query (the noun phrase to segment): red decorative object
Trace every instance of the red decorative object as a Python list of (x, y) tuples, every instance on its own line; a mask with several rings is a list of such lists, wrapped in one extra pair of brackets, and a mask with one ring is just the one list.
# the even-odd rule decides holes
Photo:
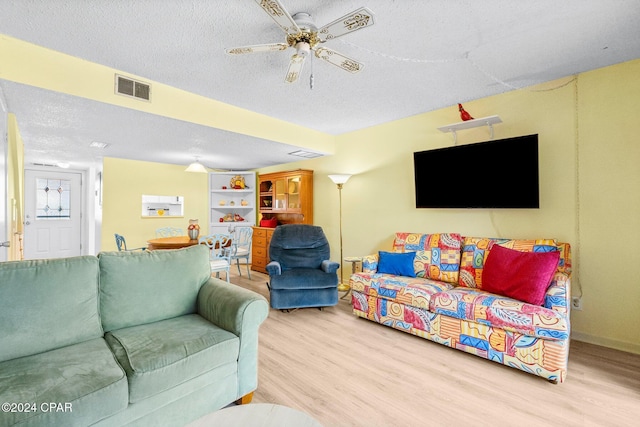
[(466, 111), (462, 105), (463, 104), (458, 103), (458, 107), (460, 112), (461, 119), (464, 121), (473, 120), (473, 117)]
[(260, 222), (260, 226), (263, 227), (273, 228), (277, 227), (277, 218), (273, 218), (269, 219), (261, 219)]

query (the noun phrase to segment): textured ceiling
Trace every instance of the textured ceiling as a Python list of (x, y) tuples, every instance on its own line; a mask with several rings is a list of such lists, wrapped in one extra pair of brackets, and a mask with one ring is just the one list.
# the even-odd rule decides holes
[[(224, 48), (255, 44), (285, 42), (285, 34), (254, 1), (178, 0), (1, 0), (0, 5), (0, 33), (246, 109), (331, 134), (338, 134), (567, 76), (640, 57), (640, 0), (547, 0), (525, 1), (501, 0), (356, 0), (323, 1), (299, 0), (280, 0), (289, 13), (308, 12), (320, 27), (364, 5), (375, 13), (375, 25), (327, 42), (326, 46), (364, 63), (364, 70), (353, 75), (321, 60), (308, 61), (299, 82), (290, 85), (283, 82), (292, 50), (235, 56), (224, 54)], [(161, 117), (0, 80), (7, 106), (18, 118), (28, 161), (72, 161), (94, 162), (103, 155), (169, 163), (187, 163), (190, 156), (200, 155), (208, 166), (226, 168), (251, 168), (297, 160), (288, 155), (295, 147)], [(112, 142), (124, 140), (136, 142), (99, 154), (85, 148), (90, 140)], [(313, 68), (314, 88), (309, 89), (310, 64)], [(181, 139), (180, 147), (175, 147), (176, 138)]]

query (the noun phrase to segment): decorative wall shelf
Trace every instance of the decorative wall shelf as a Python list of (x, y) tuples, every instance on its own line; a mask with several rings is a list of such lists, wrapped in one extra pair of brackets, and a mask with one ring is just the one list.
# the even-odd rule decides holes
[[(209, 207), (210, 212), (208, 220), (210, 234), (219, 233), (231, 233), (236, 226), (256, 226), (256, 173), (252, 171), (226, 171), (222, 172), (209, 172)], [(235, 213), (239, 215), (245, 220), (241, 221), (228, 221), (223, 218), (230, 216), (235, 217)], [(245, 188), (231, 188), (236, 181)]]
[(451, 132), (454, 137), (454, 144), (457, 143), (457, 131), (467, 129), (484, 126), (488, 126), (490, 133), (490, 139), (493, 139), (494, 134), (493, 131), (493, 125), (495, 124), (502, 123), (502, 121), (498, 115), (491, 116), (465, 121), (447, 125), (437, 128), (442, 132)]
[(169, 218), (183, 217), (184, 213), (184, 197), (180, 196), (169, 196), (147, 195), (142, 195), (142, 208), (141, 213), (142, 217)]

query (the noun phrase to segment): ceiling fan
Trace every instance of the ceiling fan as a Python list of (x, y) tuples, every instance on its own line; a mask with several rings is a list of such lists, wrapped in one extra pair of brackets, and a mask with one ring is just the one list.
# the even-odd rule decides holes
[(306, 57), (312, 52), (317, 57), (351, 73), (357, 73), (363, 68), (363, 64), (331, 49), (319, 45), (325, 42), (370, 26), (374, 24), (373, 14), (369, 9), (362, 7), (318, 29), (308, 13), (297, 13), (292, 16), (288, 13), (279, 0), (255, 0), (286, 34), (286, 43), (275, 43), (245, 46), (226, 49), (226, 53), (233, 55), (262, 52), (277, 51), (283, 51), (290, 47), (294, 48), (296, 52), (291, 58), (285, 79), (285, 83), (293, 83), (297, 81), (301, 73)]

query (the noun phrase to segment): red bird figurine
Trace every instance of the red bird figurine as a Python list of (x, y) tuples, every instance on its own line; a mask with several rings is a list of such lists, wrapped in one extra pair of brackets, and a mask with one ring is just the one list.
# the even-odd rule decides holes
[(464, 121), (473, 120), (473, 117), (463, 108), (462, 104), (458, 103), (458, 107), (460, 112), (461, 119)]

